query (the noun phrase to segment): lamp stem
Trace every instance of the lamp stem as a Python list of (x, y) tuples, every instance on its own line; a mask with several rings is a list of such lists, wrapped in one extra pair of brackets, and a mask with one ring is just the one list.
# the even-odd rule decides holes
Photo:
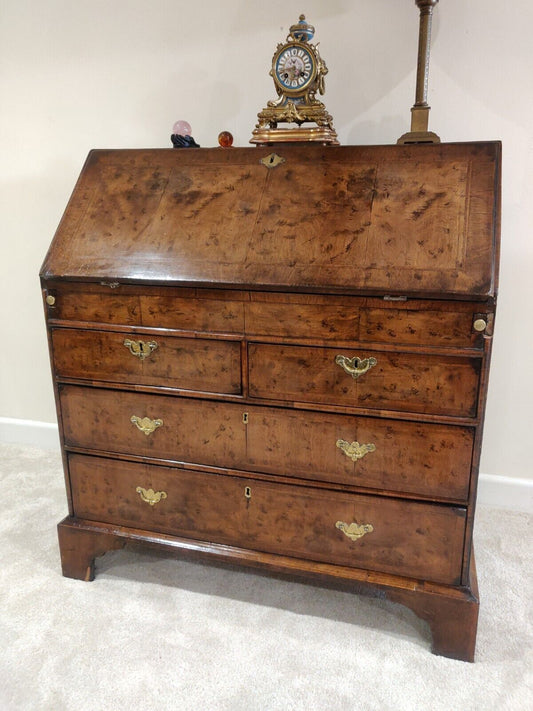
[(440, 138), (435, 134), (428, 131), (430, 107), (427, 103), (431, 33), (433, 9), (439, 0), (414, 0), (420, 11), (417, 72), (415, 103), (411, 109), (411, 131), (400, 138), (397, 143), (440, 143)]

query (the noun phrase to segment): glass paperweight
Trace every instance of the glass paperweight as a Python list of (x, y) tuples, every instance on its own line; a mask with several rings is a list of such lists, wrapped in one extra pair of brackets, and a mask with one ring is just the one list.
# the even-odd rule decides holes
[(179, 120), (174, 123), (172, 130), (171, 141), (174, 148), (180, 148), (201, 147), (195, 141), (191, 134), (192, 130), (190, 124), (184, 120)]
[(173, 124), (172, 134), (176, 135), (187, 136), (191, 136), (192, 130), (190, 124), (186, 121), (182, 120), (178, 120)]
[(218, 142), (221, 147), (226, 148), (231, 147), (233, 143), (233, 135), (228, 131), (221, 131), (218, 136)]

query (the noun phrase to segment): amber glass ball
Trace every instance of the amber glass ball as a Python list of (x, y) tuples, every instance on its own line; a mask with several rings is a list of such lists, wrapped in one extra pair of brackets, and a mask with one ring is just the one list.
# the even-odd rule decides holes
[(233, 136), (230, 132), (226, 131), (221, 131), (218, 136), (218, 142), (221, 147), (227, 148), (232, 146), (233, 142)]

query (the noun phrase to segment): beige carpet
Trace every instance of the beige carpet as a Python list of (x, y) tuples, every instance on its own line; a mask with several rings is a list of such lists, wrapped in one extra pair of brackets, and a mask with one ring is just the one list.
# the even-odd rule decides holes
[(532, 516), (482, 507), (478, 515), (475, 540), (482, 601), (478, 633), (477, 660), (473, 665), (431, 655), (428, 628), (406, 608), (388, 603), (241, 572), (136, 552), (117, 551), (97, 560), (97, 579), (90, 584), (61, 577), (55, 525), (67, 512), (59, 454), (4, 444), (0, 448), (2, 511), (0, 515), (1, 553), (0, 606), (0, 711), (256, 711), (404, 711), (425, 710), (470, 711), (501, 710), (524, 711), (533, 709), (532, 668)]

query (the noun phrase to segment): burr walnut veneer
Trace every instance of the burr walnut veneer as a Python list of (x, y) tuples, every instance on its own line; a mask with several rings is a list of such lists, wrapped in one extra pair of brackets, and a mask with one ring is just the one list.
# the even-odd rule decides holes
[(474, 658), (478, 605), (472, 538), (478, 468), (495, 306), (498, 251), (500, 146), (496, 143), (350, 147), (285, 145), (272, 148), (94, 151), (89, 155), (41, 271), (70, 514), (58, 525), (63, 571), (66, 576), (92, 580), (95, 557), (126, 544), (146, 544), (183, 554), (232, 563), (380, 596), (407, 605), (431, 624), (434, 652), (466, 660)]

